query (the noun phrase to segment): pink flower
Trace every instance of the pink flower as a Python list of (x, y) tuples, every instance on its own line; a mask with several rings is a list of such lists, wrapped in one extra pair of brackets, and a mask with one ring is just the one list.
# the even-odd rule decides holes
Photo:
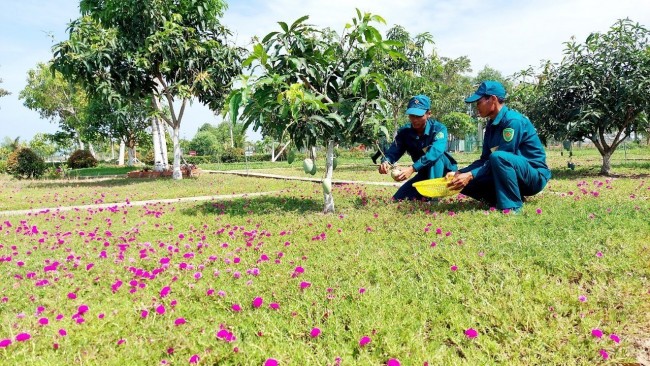
[(603, 332), (599, 329), (597, 328), (593, 328), (591, 332), (591, 335), (597, 338), (601, 338), (603, 336)]
[(21, 342), (29, 340), (31, 337), (32, 336), (28, 333), (20, 333), (15, 337), (16, 341)]
[(473, 329), (474, 328), (470, 328), (466, 330), (465, 329), (464, 333), (466, 337), (472, 339), (477, 337), (478, 335), (478, 334), (477, 330)]
[(142, 318), (147, 318), (147, 317), (149, 313), (147, 310), (142, 310), (141, 315)]
[(314, 338), (318, 337), (320, 335), (321, 331), (319, 328), (315, 327), (311, 330), (310, 335), (313, 339)]
[(604, 359), (608, 359), (609, 357), (609, 356), (606, 350), (602, 349), (599, 352), (602, 358)]
[(366, 292), (366, 289), (364, 288), (359, 288), (359, 293), (362, 294)]
[(270, 358), (265, 361), (264, 366), (276, 366), (278, 365), (278, 361), (272, 358)]
[(599, 250), (596, 254), (596, 256), (600, 258), (601, 257), (603, 256), (603, 253), (600, 251)]
[(255, 308), (257, 308), (261, 307), (263, 303), (263, 299), (260, 297), (256, 297), (252, 302), (252, 306)]
[(156, 308), (156, 312), (160, 315), (163, 315), (166, 311), (165, 307), (163, 306), (165, 305), (160, 305)]
[(125, 343), (125, 340), (123, 339), (121, 339), (117, 341), (117, 345), (121, 345), (121, 344)]
[(49, 323), (49, 319), (44, 317), (42, 319), (41, 317), (38, 321), (40, 325), (48, 325)]
[(309, 282), (304, 281), (300, 283), (300, 288), (304, 290), (305, 289), (311, 286), (311, 283)]
[(170, 292), (171, 290), (169, 286), (166, 286), (162, 288), (160, 292), (160, 297), (163, 298), (167, 296)]
[(458, 269), (459, 268), (455, 265), (453, 265), (450, 267), (451, 271), (457, 271)]
[(235, 303), (236, 304), (232, 304), (232, 307), (231, 307), (233, 311), (237, 312), (241, 311), (241, 307), (240, 305)]
[(619, 342), (620, 344), (620, 337), (619, 339), (618, 335), (611, 333), (613, 334), (610, 334), (609, 338), (613, 341), (618, 344)]
[(70, 299), (75, 299), (77, 298), (76, 294), (71, 292), (72, 293), (68, 293), (67, 296)]
[(67, 331), (64, 329), (59, 329), (58, 333), (59, 333), (60, 336), (65, 336), (67, 335)]
[(195, 354), (191, 356), (189, 360), (189, 363), (193, 364), (197, 364), (200, 359), (198, 355), (196, 354)]
[(542, 213), (542, 209), (541, 208), (537, 208), (536, 211), (537, 214), (541, 214)]
[(0, 341), (0, 348), (4, 348), (8, 347), (12, 343), (10, 339), (3, 339), (1, 340)]
[(86, 313), (89, 309), (89, 307), (87, 305), (83, 304), (78, 307), (78, 313), (82, 315), (82, 314)]
[(279, 304), (277, 303), (271, 303), (270, 302), (269, 307), (274, 310), (278, 310), (279, 308)]
[(389, 359), (386, 364), (388, 366), (399, 366), (401, 365), (399, 360), (395, 359)]
[(179, 318), (177, 319), (176, 319), (174, 323), (176, 327), (177, 326), (187, 323), (185, 322), (187, 321), (183, 318)]
[(587, 297), (583, 295), (580, 295), (578, 298), (579, 301), (581, 302), (585, 302), (587, 301)]
[(364, 336), (360, 338), (359, 342), (359, 346), (362, 347), (366, 346), (367, 344), (371, 342), (371, 341), (370, 337), (366, 336)]

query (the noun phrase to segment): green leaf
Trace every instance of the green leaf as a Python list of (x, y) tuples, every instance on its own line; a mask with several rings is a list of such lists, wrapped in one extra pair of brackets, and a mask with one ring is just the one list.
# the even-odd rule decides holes
[(273, 37), (281, 32), (274, 31), (269, 33), (263, 38), (261, 42), (265, 44)]
[(231, 121), (234, 126), (237, 123), (239, 108), (241, 105), (242, 99), (242, 95), (240, 91), (239, 91), (232, 95), (230, 99), (229, 104), (229, 112)]
[(305, 15), (298, 19), (291, 25), (290, 30), (294, 30), (297, 26), (309, 18), (309, 15)]
[(288, 25), (284, 22), (278, 22), (278, 23), (282, 29), (283, 29), (285, 33), (289, 33), (289, 29)]

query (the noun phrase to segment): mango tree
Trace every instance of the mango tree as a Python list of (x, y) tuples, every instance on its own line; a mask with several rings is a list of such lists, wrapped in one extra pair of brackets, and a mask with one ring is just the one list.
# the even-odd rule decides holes
[(650, 31), (637, 23), (627, 19), (617, 21), (607, 33), (592, 33), (582, 45), (574, 40), (566, 43), (565, 56), (559, 65), (547, 63), (533, 90), (535, 98), (527, 98), (533, 103), (529, 108), (530, 115), (542, 137), (576, 141), (587, 139), (592, 141), (602, 156), (601, 175), (609, 175), (611, 170), (610, 159), (617, 147), (634, 132), (643, 130), (647, 123), (645, 117), (650, 109)]
[[(82, 17), (72, 22), (69, 28), (69, 39), (54, 46), (54, 67), (67, 77), (84, 82), (88, 90), (103, 95), (110, 103), (121, 104), (130, 99), (138, 101), (150, 97), (155, 111), (154, 117), (164, 120), (171, 128), (174, 148), (173, 179), (182, 179), (180, 167), (181, 153), (179, 137), (180, 126), (187, 103), (194, 98), (216, 110), (221, 108), (224, 98), (230, 90), (232, 78), (241, 73), (242, 50), (228, 44), (229, 30), (218, 22), (227, 5), (221, 0), (188, 0), (168, 1), (146, 0), (81, 0), (80, 5)], [(169, 115), (164, 114), (163, 103), (169, 111)]]
[[(384, 88), (384, 75), (377, 72), (377, 64), (372, 59), (386, 51), (391, 51), (397, 42), (383, 40), (381, 35), (372, 23), (385, 23), (381, 17), (357, 10), (357, 16), (348, 24), (340, 35), (329, 29), (318, 29), (306, 23), (308, 16), (301, 17), (292, 24), (279, 22), (281, 30), (269, 33), (254, 48), (250, 57), (244, 62), (244, 66), (255, 65), (251, 76), (242, 77), (242, 87), (234, 91), (229, 98), (229, 112), (233, 121), (237, 120), (240, 106), (244, 106), (241, 117), (247, 127), (251, 125), (265, 135), (283, 142), (287, 136), (298, 149), (312, 149), (320, 144), (327, 146), (325, 171), (323, 177), (324, 201), (324, 212), (334, 212), (334, 199), (331, 191), (335, 144), (342, 143), (368, 142), (378, 131), (380, 119), (379, 111), (383, 100), (380, 93)], [(315, 175), (316, 169), (308, 159), (305, 164)]]
[(88, 137), (85, 126), (87, 120), (86, 111), (88, 104), (88, 96), (80, 84), (66, 80), (62, 74), (50, 69), (51, 64), (39, 63), (35, 68), (28, 71), (26, 87), (19, 93), (19, 99), (24, 100), (24, 106), (39, 113), (42, 118), (58, 123), (62, 133), (78, 142), (78, 148), (83, 150)]

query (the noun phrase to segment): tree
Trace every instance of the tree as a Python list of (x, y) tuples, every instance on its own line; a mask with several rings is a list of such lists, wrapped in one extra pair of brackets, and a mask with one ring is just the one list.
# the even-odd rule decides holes
[(44, 159), (51, 156), (56, 152), (58, 148), (52, 140), (49, 135), (42, 133), (36, 133), (32, 139), (29, 143), (29, 147), (38, 155)]
[(28, 71), (27, 84), (19, 94), (19, 99), (23, 99), (26, 107), (39, 113), (42, 118), (58, 123), (60, 128), (65, 135), (76, 140), (80, 149), (84, 149), (84, 142), (87, 138), (85, 128), (86, 117), (85, 113), (88, 102), (87, 95), (81, 86), (65, 79), (62, 74), (50, 69), (51, 64), (39, 63), (36, 68)]
[(87, 134), (91, 134), (95, 136), (102, 136), (109, 139), (117, 139), (124, 143), (128, 153), (128, 166), (133, 166), (135, 163), (135, 146), (145, 143), (149, 137), (147, 129), (150, 125), (151, 115), (152, 111), (150, 99), (144, 98), (141, 100), (127, 100), (123, 103), (119, 105), (115, 104), (111, 104), (100, 95), (95, 95), (90, 100), (87, 111), (87, 117), (88, 121), (86, 125)]
[[(186, 105), (194, 97), (214, 110), (220, 110), (225, 96), (230, 90), (232, 78), (241, 72), (241, 59), (243, 51), (228, 44), (229, 30), (219, 23), (219, 17), (223, 15), (226, 5), (222, 0), (180, 0), (176, 1), (138, 0), (81, 0), (80, 7), (83, 17), (72, 22), (69, 29), (70, 39), (54, 46), (54, 67), (65, 75), (84, 82), (88, 90), (102, 94), (110, 103), (119, 105), (129, 99), (151, 97), (157, 118), (161, 118), (171, 127), (174, 147), (173, 179), (182, 179), (180, 168), (181, 151), (179, 140), (180, 126)], [(163, 113), (162, 103), (169, 108), (169, 115)], [(180, 110), (175, 107), (175, 100), (180, 100)]]
[(537, 87), (537, 95), (531, 108), (531, 113), (542, 136), (546, 138), (552, 137), (561, 141), (565, 139), (576, 141), (587, 139), (592, 141), (602, 156), (601, 174), (609, 176), (611, 168), (610, 158), (620, 143), (630, 136), (632, 132), (641, 130), (646, 125), (643, 117), (650, 109), (650, 50), (649, 46), (650, 32), (642, 26), (627, 19), (616, 21), (607, 33), (592, 33), (582, 45), (573, 39), (566, 44), (565, 55), (560, 65), (550, 64), (539, 77)]
[(340, 35), (329, 29), (321, 30), (305, 23), (309, 16), (301, 17), (291, 24), (279, 22), (281, 31), (271, 32), (254, 46), (252, 55), (244, 62), (244, 67), (255, 61), (260, 70), (252, 75), (242, 78), (242, 87), (232, 92), (229, 98), (229, 113), (232, 121), (237, 121), (239, 107), (243, 104), (242, 118), (246, 128), (251, 125), (263, 134), (282, 142), (287, 135), (298, 149), (305, 148), (311, 149), (319, 144), (327, 144), (326, 165), (323, 183), (324, 191), (324, 212), (334, 212), (334, 201), (330, 190), (333, 166), (334, 149), (335, 143), (369, 142), (377, 134), (381, 119), (379, 112), (382, 103), (381, 92), (385, 88), (384, 77), (373, 60), (385, 51), (391, 50), (398, 42), (385, 40), (371, 23), (376, 22), (385, 23), (381, 17), (357, 10), (357, 15)]
[[(10, 92), (2, 88), (0, 88), (0, 97), (3, 97), (11, 94)], [(3, 81), (1, 77), (0, 79), (0, 83), (1, 85)]]

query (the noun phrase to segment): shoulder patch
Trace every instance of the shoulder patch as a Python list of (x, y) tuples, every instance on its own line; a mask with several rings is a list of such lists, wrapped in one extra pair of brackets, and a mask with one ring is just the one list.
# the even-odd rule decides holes
[(503, 138), (506, 142), (510, 142), (514, 138), (514, 134), (515, 132), (513, 128), (507, 128), (503, 130)]
[(435, 136), (435, 138), (436, 140), (444, 138), (444, 133), (442, 131), (438, 132)]

